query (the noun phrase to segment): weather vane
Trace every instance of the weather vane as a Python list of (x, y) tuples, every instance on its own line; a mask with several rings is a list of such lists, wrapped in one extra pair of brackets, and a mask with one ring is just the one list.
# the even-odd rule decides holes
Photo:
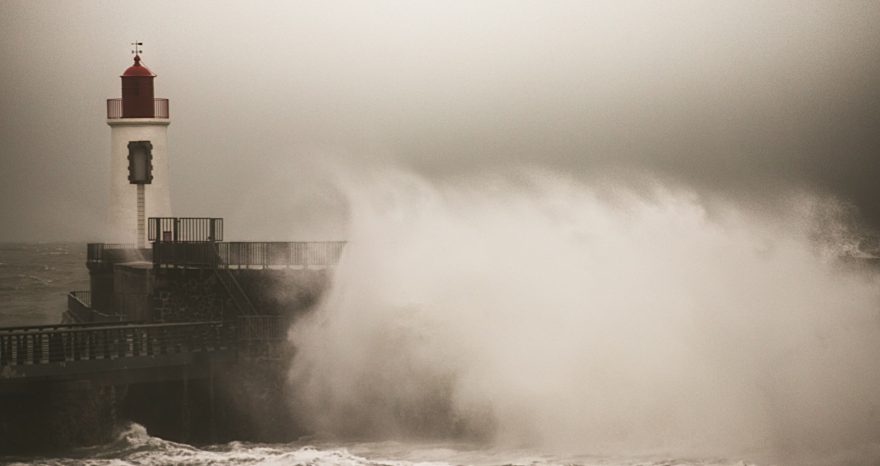
[(140, 47), (141, 45), (142, 47), (143, 43), (137, 41), (130, 44), (135, 47), (133, 51), (132, 49), (132, 53), (136, 55), (138, 55), (143, 52), (142, 51)]

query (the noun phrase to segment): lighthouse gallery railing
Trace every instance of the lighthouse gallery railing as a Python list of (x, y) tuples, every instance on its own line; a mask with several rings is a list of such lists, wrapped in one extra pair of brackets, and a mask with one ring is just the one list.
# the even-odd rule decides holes
[[(121, 98), (113, 98), (111, 99), (107, 99), (107, 119), (119, 119), (123, 118), (123, 102)], [(161, 98), (154, 98), (154, 111), (153, 118), (161, 118), (165, 119), (170, 118), (169, 105), (169, 100)]]

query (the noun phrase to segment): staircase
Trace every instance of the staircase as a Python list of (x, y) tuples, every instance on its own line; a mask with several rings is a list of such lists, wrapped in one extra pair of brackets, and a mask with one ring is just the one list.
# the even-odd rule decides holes
[(215, 274), (218, 280), (226, 291), (228, 295), (232, 300), (238, 312), (239, 316), (254, 316), (258, 315), (257, 311), (233, 274), (227, 269), (215, 269)]

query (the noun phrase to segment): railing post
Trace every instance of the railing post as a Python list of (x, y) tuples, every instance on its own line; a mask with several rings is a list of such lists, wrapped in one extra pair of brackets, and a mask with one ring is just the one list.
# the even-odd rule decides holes
[(94, 358), (93, 355), (93, 350), (95, 342), (94, 341), (94, 332), (88, 332), (84, 334), (84, 357), (86, 360), (90, 360)]
[(48, 335), (48, 358), (49, 362), (57, 362), (62, 359), (63, 351), (63, 341), (59, 333), (53, 332)]
[(11, 352), (10, 337), (6, 336), (0, 336), (0, 366), (6, 366), (10, 360)]
[(155, 355), (154, 332), (147, 330), (146, 332), (145, 353), (147, 356), (151, 356)]
[(287, 251), (286, 268), (290, 268), (292, 264), (293, 260), (293, 243), (287, 243)]
[(65, 334), (65, 362), (72, 361), (76, 360), (76, 351), (75, 333), (68, 331)]
[(49, 354), (43, 349), (44, 334), (36, 333), (37, 334), (28, 335), (27, 337), (31, 344), (31, 349), (28, 358), (28, 364), (39, 364), (43, 363), (44, 358), (48, 360)]
[(104, 330), (102, 333), (102, 359), (109, 360), (111, 356), (110, 353), (110, 331)]
[(125, 341), (124, 329), (115, 329), (113, 337), (113, 359), (118, 358), (124, 356), (125, 352), (125, 347), (123, 346)]
[(75, 340), (75, 360), (78, 361), (86, 359), (86, 350), (87, 344), (86, 340), (88, 336), (87, 334), (78, 332), (73, 333)]
[(15, 342), (15, 357), (16, 365), (23, 365), (23, 355), (22, 340), (20, 335), (14, 336)]

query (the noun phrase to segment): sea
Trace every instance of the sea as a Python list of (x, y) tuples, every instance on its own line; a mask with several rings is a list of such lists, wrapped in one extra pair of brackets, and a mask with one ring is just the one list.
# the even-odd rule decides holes
[[(509, 447), (501, 448), (479, 444), (433, 442), (353, 442), (308, 438), (285, 444), (270, 444), (239, 442), (197, 446), (174, 442), (153, 436), (141, 425), (131, 422), (119, 426), (118, 438), (106, 444), (89, 446), (47, 455), (0, 457), (0, 464), (27, 465), (220, 465), (301, 465), (305, 466), (338, 465), (355, 466), (378, 465), (398, 466), (411, 465), (563, 465), (676, 466), (751, 465), (756, 463), (736, 458), (682, 458), (668, 455), (636, 456), (605, 456), (552, 454), (533, 449)], [(66, 295), (70, 290), (88, 290), (88, 274), (85, 264), (85, 244), (73, 243), (0, 244), (0, 327), (60, 323), (66, 304)]]
[(66, 306), (67, 294), (71, 291), (89, 289), (89, 278), (86, 266), (86, 245), (78, 243), (0, 243), (0, 326), (16, 326), (54, 324), (60, 322)]

